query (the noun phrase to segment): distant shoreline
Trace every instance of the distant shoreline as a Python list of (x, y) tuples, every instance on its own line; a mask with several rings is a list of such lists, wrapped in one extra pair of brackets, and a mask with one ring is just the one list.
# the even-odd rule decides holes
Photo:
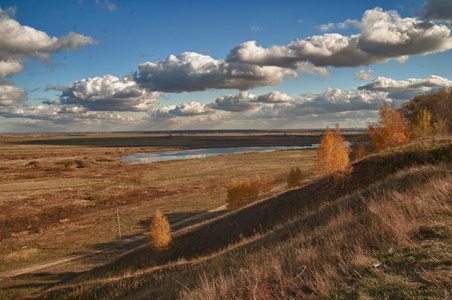
[[(325, 131), (325, 128), (315, 128), (313, 129), (270, 129), (266, 130), (256, 129), (235, 129), (227, 130), (229, 129), (211, 130), (166, 130), (144, 131), (97, 131), (75, 132), (43, 132), (11, 133), (0, 133), (0, 138), (7, 137), (55, 137), (59, 136), (68, 137), (74, 137), (101, 134), (174, 134), (186, 134), (190, 135), (203, 134), (228, 134), (271, 133), (275, 134), (282, 133), (306, 133), (311, 132), (316, 133)], [(341, 128), (341, 132), (347, 132), (354, 131), (359, 132), (366, 131), (368, 128)]]

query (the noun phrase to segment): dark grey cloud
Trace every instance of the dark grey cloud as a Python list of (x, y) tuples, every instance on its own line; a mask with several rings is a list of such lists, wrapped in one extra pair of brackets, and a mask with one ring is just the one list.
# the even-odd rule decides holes
[(421, 12), (421, 16), (425, 19), (430, 20), (443, 21), (447, 21), (452, 23), (452, 1), (448, 0), (427, 0), (424, 4), (423, 8)]

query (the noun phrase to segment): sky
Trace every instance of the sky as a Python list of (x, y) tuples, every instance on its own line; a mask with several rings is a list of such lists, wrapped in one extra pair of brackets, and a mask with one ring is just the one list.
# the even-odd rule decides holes
[(452, 0), (391, 0), (345, 1), (263, 0), (194, 1), (44, 0), (2, 0), (0, 4), (0, 133), (111, 131), (144, 131), (254, 129), (319, 129), (339, 123), (342, 128), (362, 128), (377, 120), (379, 106), (386, 101), (400, 106), (417, 95), (433, 92), (452, 85)]

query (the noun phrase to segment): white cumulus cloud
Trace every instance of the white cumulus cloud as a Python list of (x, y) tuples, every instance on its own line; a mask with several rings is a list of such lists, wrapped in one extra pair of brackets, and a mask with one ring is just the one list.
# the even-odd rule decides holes
[(256, 97), (255, 101), (261, 103), (288, 103), (296, 101), (296, 99), (295, 98), (288, 95), (279, 91), (273, 91), (266, 94)]
[(210, 107), (208, 106), (195, 101), (191, 101), (188, 103), (182, 103), (178, 105), (176, 105), (173, 109), (169, 110), (169, 113), (178, 116), (190, 116), (215, 113), (214, 112), (214, 110)]
[(380, 91), (389, 93), (389, 97), (397, 99), (407, 100), (411, 99), (415, 96), (421, 94), (426, 93), (445, 87), (451, 87), (452, 83), (449, 79), (434, 75), (432, 75), (427, 78), (423, 79), (410, 78), (405, 80), (396, 80), (389, 78), (384, 77), (380, 77), (373, 79), (371, 83), (364, 85), (359, 86), (358, 90)]
[(327, 78), (329, 73), (326, 67), (352, 67), (365, 66), (394, 59), (403, 62), (413, 55), (423, 55), (452, 49), (451, 29), (445, 25), (414, 18), (403, 18), (395, 11), (384, 11), (379, 7), (365, 11), (360, 21), (348, 19), (342, 23), (329, 25), (328, 27), (346, 28), (352, 26), (359, 30), (358, 34), (347, 36), (336, 33), (329, 33), (296, 40), (287, 45), (275, 45), (267, 48), (257, 45), (256, 41), (247, 41), (231, 49), (225, 59), (217, 60), (210, 56), (192, 52), (186, 52), (177, 56), (171, 55), (165, 59), (140, 64), (134, 78), (139, 85), (152, 91), (171, 92), (202, 91), (210, 89), (238, 89), (243, 91), (255, 87), (276, 85), (289, 77), (297, 77), (299, 73), (316, 73)]
[(104, 76), (85, 79), (70, 83), (64, 87), (59, 86), (55, 87), (49, 86), (45, 89), (53, 89), (63, 91), (56, 104), (61, 104), (66, 105), (73, 104), (88, 108), (94, 111), (150, 111), (159, 104), (158, 98), (160, 97), (160, 92), (151, 92), (145, 89), (139, 87), (135, 81), (128, 77), (124, 77), (120, 79), (111, 75)]
[(171, 55), (166, 59), (143, 63), (139, 65), (139, 70), (135, 75), (136, 82), (141, 86), (150, 90), (166, 92), (202, 91), (210, 89), (235, 89), (244, 90), (255, 87), (262, 86), (275, 85), (279, 83), (287, 77), (297, 77), (298, 73), (294, 70), (273, 66), (261, 66), (253, 64), (228, 62), (224, 60), (216, 60), (207, 55), (191, 52), (186, 52), (178, 56)]
[(178, 105), (167, 105), (158, 107), (155, 111), (149, 113), (151, 118), (162, 119), (170, 119), (178, 117), (185, 117), (201, 115), (207, 115), (212, 114), (216, 111), (208, 105), (205, 105), (195, 101), (191, 101), (188, 103), (182, 103)]
[(309, 62), (316, 66), (350, 67), (365, 66), (378, 62), (383, 62), (393, 59), (406, 60), (409, 55), (422, 55), (449, 50), (452, 46), (452, 38), (450, 34), (450, 28), (416, 18), (401, 18), (396, 11), (385, 11), (377, 7), (364, 13), (359, 26), (361, 33), (349, 37), (334, 33), (311, 37), (301, 40), (297, 39), (285, 46), (273, 46), (267, 49), (256, 45), (256, 41), (249, 41), (233, 48), (227, 58), (227, 62), (236, 62), (252, 64), (263, 66), (276, 66), (290, 68), (301, 62)]
[(378, 110), (379, 106), (385, 101), (390, 101), (385, 92), (367, 91), (353, 90), (349, 91), (330, 87), (325, 92), (315, 94), (309, 93), (301, 95), (301, 98), (297, 98), (295, 101), (271, 105), (267, 104), (254, 111), (249, 117), (252, 118), (291, 119), (314, 115), (322, 115), (334, 113), (339, 113), (355, 111), (368, 111)]
[(11, 106), (18, 105), (23, 102), (26, 101), (27, 94), (24, 88), (15, 87), (12, 82), (6, 81), (0, 81), (0, 107), (3, 106)]
[[(74, 105), (65, 106), (60, 109), (53, 107), (41, 105), (33, 106), (22, 104), (21, 105), (7, 106), (0, 106), (0, 116), (7, 118), (19, 118), (31, 124), (45, 123), (45, 126), (60, 125), (80, 125), (105, 126), (109, 124), (115, 126), (119, 124), (132, 124), (137, 122), (133, 117), (125, 117), (107, 112), (101, 112), (89, 111)], [(101, 127), (105, 130), (109, 130), (109, 127)], [(89, 129), (88, 127), (83, 130)]]
[(248, 92), (249, 91), (244, 91), (239, 93), (227, 95), (217, 98), (214, 103), (210, 104), (212, 108), (225, 111), (236, 112), (241, 112), (245, 111), (250, 110), (259, 106), (260, 105), (256, 101), (257, 96)]
[(50, 58), (52, 53), (58, 52), (62, 50), (73, 50), (78, 49), (87, 44), (97, 44), (98, 41), (86, 36), (72, 32), (58, 38), (49, 36), (46, 32), (40, 31), (28, 26), (23, 25), (11, 18), (12, 10), (2, 10), (0, 7), (0, 78), (4, 78), (19, 72), (23, 71), (23, 67), (20, 63), (30, 59), (46, 61)]
[(371, 81), (374, 77), (371, 73), (375, 72), (374, 71), (370, 69), (368, 70), (361, 69), (358, 73), (355, 73), (355, 75), (354, 79), (357, 80)]

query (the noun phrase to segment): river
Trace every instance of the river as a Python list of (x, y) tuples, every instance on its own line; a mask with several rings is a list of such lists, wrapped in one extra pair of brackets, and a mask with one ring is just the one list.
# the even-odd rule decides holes
[(306, 146), (288, 146), (266, 147), (241, 147), (219, 148), (196, 149), (190, 150), (185, 150), (167, 151), (157, 152), (137, 153), (129, 155), (117, 157), (115, 158), (127, 163), (134, 164), (141, 164), (172, 160), (182, 160), (198, 158), (203, 158), (226, 154), (240, 154), (254, 152), (268, 152), (282, 150), (314, 149), (318, 147), (317, 143), (316, 145)]

